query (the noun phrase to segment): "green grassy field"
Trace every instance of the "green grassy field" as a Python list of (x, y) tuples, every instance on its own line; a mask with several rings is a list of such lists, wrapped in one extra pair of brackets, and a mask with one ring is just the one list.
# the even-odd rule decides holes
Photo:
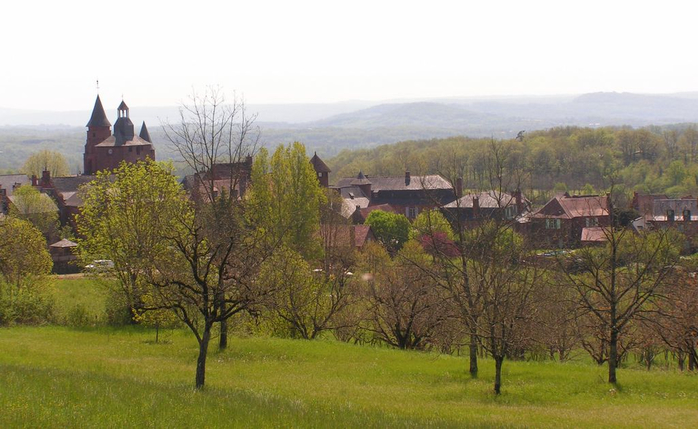
[(491, 393), (494, 374), (492, 360), (482, 360), (480, 377), (472, 380), (467, 373), (467, 360), (453, 356), (357, 346), (331, 341), (310, 341), (267, 338), (233, 338), (228, 351), (217, 353), (214, 344), (208, 359), (207, 388), (200, 393), (193, 389), (197, 344), (187, 331), (175, 331), (165, 336), (168, 342), (155, 344), (153, 331), (139, 328), (100, 328), (78, 329), (51, 327), (13, 327), (0, 330), (0, 427), (418, 427), (697, 427), (698, 419), (698, 377), (669, 370), (620, 369), (617, 389), (604, 382), (607, 369), (583, 361), (560, 364), (555, 362), (505, 362), (503, 394), (497, 398)]

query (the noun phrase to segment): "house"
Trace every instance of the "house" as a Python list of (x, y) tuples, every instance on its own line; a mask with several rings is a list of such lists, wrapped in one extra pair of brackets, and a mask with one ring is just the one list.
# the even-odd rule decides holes
[(317, 152), (315, 152), (313, 157), (310, 159), (310, 163), (312, 164), (315, 171), (320, 184), (322, 187), (327, 188), (329, 187), (329, 174), (331, 171), (327, 165), (318, 157)]
[(92, 175), (101, 170), (114, 170), (123, 161), (134, 163), (147, 158), (155, 160), (155, 151), (145, 122), (142, 123), (139, 135), (135, 135), (133, 122), (131, 121), (129, 109), (123, 100), (117, 108), (117, 119), (114, 125), (114, 132), (111, 131), (111, 124), (108, 120), (100, 99), (99, 94), (96, 99), (92, 114), (86, 126), (88, 128), (84, 154), (83, 174)]
[[(674, 228), (683, 233), (688, 239), (689, 244), (691, 248), (696, 248), (696, 238), (698, 238), (698, 200), (690, 196), (674, 199), (668, 198), (663, 195), (640, 195), (636, 194), (633, 199), (633, 208), (640, 212), (640, 217), (633, 224), (637, 230), (645, 229)], [(635, 205), (635, 201), (647, 201), (644, 205)]]
[(44, 193), (52, 197), (58, 207), (59, 219), (62, 225), (70, 225), (74, 231), (76, 227), (75, 218), (83, 204), (80, 188), (96, 178), (94, 175), (86, 175), (59, 177), (52, 178), (48, 171), (44, 171), (40, 180), (32, 176), (32, 185), (38, 188)]
[(533, 242), (542, 247), (577, 247), (581, 242), (584, 228), (597, 227), (609, 227), (611, 222), (610, 213), (611, 206), (609, 196), (593, 195), (571, 196), (566, 193), (551, 199), (540, 209), (528, 217), (527, 232)]
[(63, 239), (55, 243), (54, 243), (49, 246), (49, 252), (53, 261), (53, 272), (57, 274), (62, 274), (75, 273), (80, 271), (80, 269), (76, 263), (77, 257), (74, 252), (74, 249), (79, 245), (69, 240)]
[(361, 171), (356, 177), (340, 179), (335, 187), (345, 201), (345, 207), (349, 210), (342, 210), (345, 214), (353, 207), (352, 216), (357, 210), (361, 211), (368, 208), (381, 205), (385, 208), (390, 208), (393, 212), (403, 214), (412, 220), (422, 211), (442, 206), (455, 200), (455, 194), (453, 186), (445, 179), (438, 175), (412, 176), (408, 170), (403, 177), (369, 177)]
[(31, 183), (29, 179), (25, 174), (11, 174), (9, 175), (0, 175), (0, 214), (7, 214), (10, 206), (10, 200), (15, 190), (23, 185)]
[[(466, 226), (475, 226), (487, 220), (513, 220), (529, 211), (530, 202), (525, 199), (519, 190), (509, 193), (491, 190), (477, 193), (473, 193), (465, 195), (446, 205), (441, 209), (445, 216), (452, 224), (458, 224)], [(457, 184), (457, 190), (461, 188)]]
[(324, 224), (320, 226), (320, 234), (326, 247), (339, 248), (362, 250), (365, 245), (376, 240), (375, 236), (369, 225), (335, 224)]
[[(212, 165), (211, 171), (188, 175), (181, 182), (185, 190), (193, 201), (209, 201), (215, 198), (222, 192), (230, 193), (237, 197), (243, 197), (250, 185), (253, 160), (251, 156), (247, 156), (244, 161), (229, 163), (217, 163)], [(214, 189), (208, 189), (212, 185)]]

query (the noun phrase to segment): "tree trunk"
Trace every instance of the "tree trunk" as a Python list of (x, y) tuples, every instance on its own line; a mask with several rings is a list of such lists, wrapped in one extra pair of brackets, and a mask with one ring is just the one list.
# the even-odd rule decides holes
[[(220, 322), (220, 327), (219, 350), (226, 350), (228, 343), (228, 319), (225, 319)], [(226, 308), (225, 303), (221, 303), (221, 314), (225, 314)]]
[(496, 372), (495, 375), (494, 391), (497, 396), (501, 393), (501, 374), (502, 366), (504, 358), (503, 356), (499, 357), (495, 357)]
[(477, 341), (477, 336), (473, 329), (471, 329), (470, 341), (469, 350), (469, 371), (472, 378), (476, 378), (478, 371), (478, 357), (477, 352), (478, 354)]
[(211, 333), (211, 326), (207, 324), (204, 329), (203, 335), (199, 344), (199, 355), (197, 361), (196, 376), (195, 385), (197, 389), (203, 389), (205, 382), (205, 372), (207, 355), (208, 347), (210, 341)]
[(609, 375), (608, 382), (615, 384), (617, 381), (616, 375), (616, 371), (618, 364), (618, 352), (617, 348), (618, 336), (617, 330), (615, 328), (611, 328), (611, 333), (609, 345), (609, 357), (608, 361), (609, 367)]

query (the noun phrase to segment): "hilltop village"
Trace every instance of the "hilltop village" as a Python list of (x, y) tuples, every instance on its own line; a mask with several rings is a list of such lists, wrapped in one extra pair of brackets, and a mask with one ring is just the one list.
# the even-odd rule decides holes
[[(408, 169), (398, 176), (380, 176), (360, 168), (350, 177), (333, 178), (330, 166), (315, 152), (311, 158), (300, 142), (279, 146), (272, 151), (257, 144), (252, 123), (236, 117), (237, 109), (196, 105), (187, 110), (192, 116), (166, 128), (167, 136), (192, 171), (179, 180), (168, 163), (157, 163), (154, 143), (144, 121), (136, 135), (129, 108), (123, 100), (117, 108), (113, 127), (98, 95), (87, 125), (82, 174), (54, 177), (47, 168), (39, 175), (0, 175), (1, 232), (7, 238), (0, 250), (0, 268), (15, 298), (50, 271), (107, 277), (112, 281), (110, 309), (103, 324), (165, 324), (191, 330), (199, 346), (194, 386), (204, 388), (209, 344), (216, 335), (220, 350), (227, 348), (228, 332), (309, 339), (328, 338), (359, 344), (382, 344), (397, 348), (468, 354), (471, 377), (478, 374), (478, 361), (486, 352), (495, 362), (494, 393), (502, 392), (502, 362), (536, 356), (563, 361), (582, 349), (598, 364), (608, 364), (608, 383), (617, 383), (617, 370), (632, 352), (649, 369), (662, 349), (681, 369), (698, 370), (694, 249), (698, 225), (698, 201), (695, 197), (671, 198), (663, 194), (635, 193), (624, 201), (612, 186), (600, 193), (558, 192), (538, 205), (523, 191), (516, 162), (505, 163), (506, 144), (520, 144), (524, 134), (511, 141), (491, 141), (481, 149), (477, 172), (479, 186), (458, 167), (449, 174), (414, 174)], [(50, 301), (30, 295), (32, 305), (10, 303), (13, 324), (23, 320), (51, 320)]]

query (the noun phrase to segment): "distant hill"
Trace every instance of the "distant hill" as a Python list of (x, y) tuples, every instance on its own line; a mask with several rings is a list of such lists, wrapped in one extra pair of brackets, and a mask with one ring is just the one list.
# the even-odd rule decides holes
[[(309, 149), (325, 157), (333, 156), (345, 149), (368, 148), (395, 142), (457, 136), (511, 138), (522, 130), (530, 131), (562, 126), (577, 126), (590, 127), (627, 125), (636, 127), (698, 121), (698, 92), (657, 95), (606, 92), (577, 95), (496, 97), (456, 97), (421, 100), (401, 100), (390, 102), (349, 101), (338, 103), (276, 104), (248, 104), (248, 113), (258, 113), (257, 123), (262, 130), (262, 142), (269, 146), (296, 141), (304, 142)], [(84, 126), (91, 111), (51, 112), (0, 108), (0, 170), (16, 169), (30, 153), (38, 149), (53, 148), (63, 151), (75, 169), (80, 165), (84, 140)], [(176, 123), (179, 116), (176, 106), (150, 107), (136, 107), (131, 108), (131, 117), (135, 124), (146, 121), (151, 131), (159, 158), (176, 158), (176, 153), (162, 140), (159, 126), (165, 119)], [(115, 106), (105, 106), (108, 113), (115, 121)]]

